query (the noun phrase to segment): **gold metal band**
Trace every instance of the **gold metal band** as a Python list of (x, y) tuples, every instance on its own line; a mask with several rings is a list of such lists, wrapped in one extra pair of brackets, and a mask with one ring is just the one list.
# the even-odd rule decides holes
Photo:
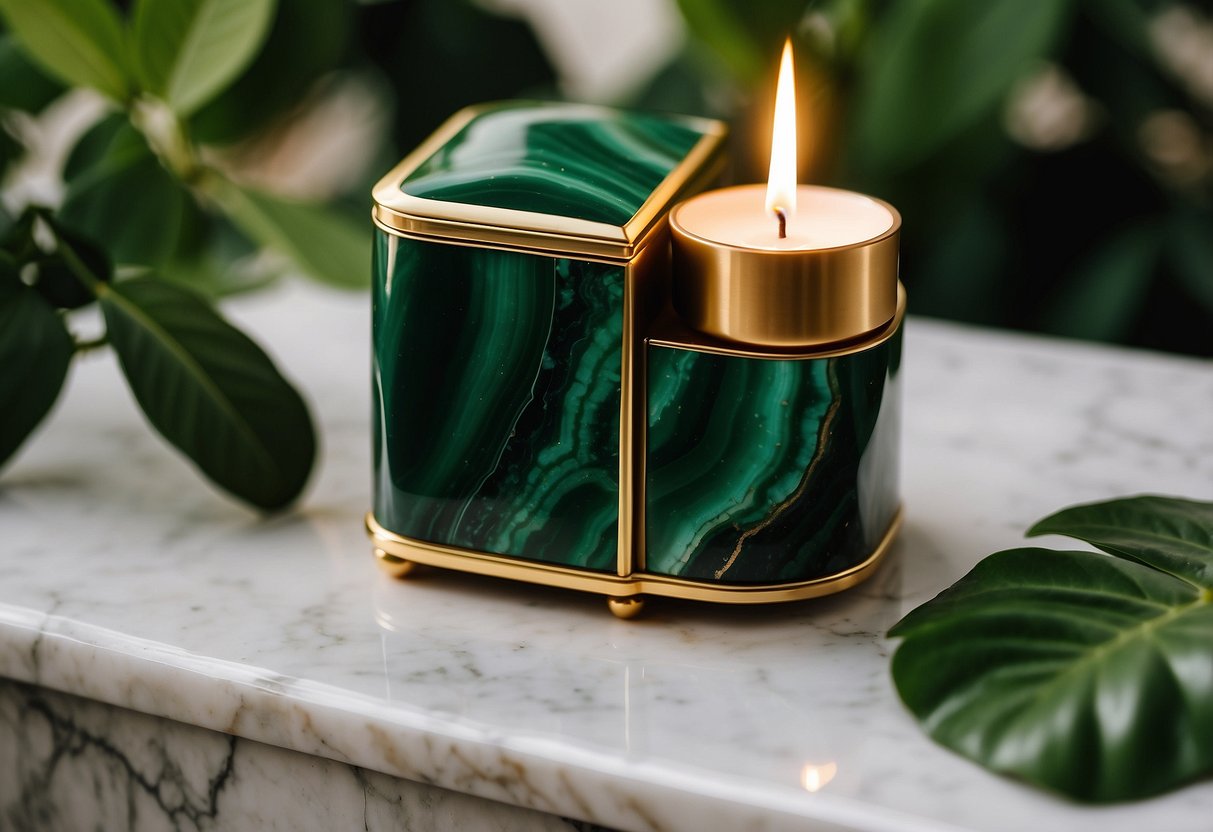
[(901, 218), (893, 206), (869, 196), (866, 200), (887, 210), (892, 221), (888, 229), (871, 239), (831, 248), (778, 250), (747, 248), (703, 237), (682, 222), (682, 217), (714, 205), (723, 196), (747, 195), (766, 189), (760, 185), (742, 185), (698, 195), (672, 208), (669, 219), (673, 242), (672, 295), (673, 305), (688, 328), (745, 346), (790, 349), (853, 341), (884, 327), (894, 316), (898, 301), (898, 249)]
[(823, 596), (847, 589), (870, 577), (887, 554), (901, 524), (902, 514), (900, 508), (881, 540), (866, 560), (837, 574), (795, 583), (757, 585), (709, 583), (639, 572), (626, 576), (495, 555), (411, 539), (386, 530), (368, 513), (366, 523), (380, 567), (394, 576), (402, 575), (415, 563), (489, 576), (601, 594), (617, 599), (646, 595), (735, 604), (784, 602)]
[(839, 357), (871, 349), (892, 337), (902, 324), (906, 310), (906, 293), (903, 285), (898, 281), (896, 310), (891, 320), (881, 327), (857, 339), (829, 344), (798, 347), (770, 347), (743, 344), (718, 338), (690, 329), (671, 311), (654, 325), (647, 344), (655, 346), (732, 356), (767, 359), (819, 359)]
[(723, 146), (726, 129), (722, 122), (699, 118), (679, 117), (704, 135), (648, 197), (628, 222), (622, 226), (541, 213), (442, 201), (413, 196), (401, 191), (401, 184), (419, 166), (451, 140), (459, 131), (477, 116), (501, 105), (484, 104), (468, 107), (455, 114), (376, 184), (372, 192), (375, 204), (372, 213), (377, 224), (389, 232), (438, 241), (480, 243), (510, 249), (565, 256), (586, 256), (626, 261), (638, 252), (649, 233), (663, 220), (670, 205), (681, 196), (697, 192), (718, 177), (724, 165)]

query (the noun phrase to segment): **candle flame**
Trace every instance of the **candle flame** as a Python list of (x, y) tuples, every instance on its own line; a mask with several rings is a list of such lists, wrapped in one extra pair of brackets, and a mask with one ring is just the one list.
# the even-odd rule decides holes
[(796, 176), (797, 170), (795, 92), (792, 47), (790, 38), (785, 41), (782, 54), (775, 101), (769, 174), (765, 206), (767, 211), (773, 214), (780, 209), (788, 216), (796, 211)]

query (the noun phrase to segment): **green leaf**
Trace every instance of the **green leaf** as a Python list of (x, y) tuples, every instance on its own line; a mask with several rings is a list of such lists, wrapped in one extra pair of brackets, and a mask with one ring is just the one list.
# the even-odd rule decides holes
[(1120, 233), (1080, 264), (1075, 272), (1058, 290), (1043, 315), (1042, 326), (1046, 331), (1089, 339), (1115, 341), (1125, 337), (1137, 318), (1144, 298), (1153, 277), (1158, 258), (1159, 232), (1154, 226), (1143, 226)]
[(728, 0), (677, 0), (690, 31), (716, 52), (734, 74), (745, 82), (754, 82), (768, 74), (778, 62), (780, 50), (784, 39), (795, 34), (798, 24), (810, 6), (809, 0), (754, 0), (741, 4)]
[(0, 253), (7, 255), (10, 260), (18, 266), (37, 258), (41, 252), (34, 238), (34, 227), (36, 216), (36, 209), (29, 207), (19, 216), (15, 218), (5, 215), (4, 230), (0, 238)]
[(319, 281), (340, 287), (361, 288), (369, 283), (371, 241), (369, 224), (364, 226), (333, 210), (317, 204), (296, 202), (275, 197), (259, 191), (224, 182), (216, 185), (211, 193), (234, 224), (256, 241), (283, 254), (302, 272)]
[(1148, 495), (1073, 507), (1041, 520), (1027, 532), (1028, 536), (1055, 534), (1082, 540), (1120, 558), (1130, 559), (1190, 582), (1206, 590), (1213, 590), (1213, 504), (1173, 498)]
[(249, 67), (234, 83), (190, 117), (190, 135), (202, 143), (229, 143), (248, 137), (271, 120), (297, 106), (320, 77), (337, 69), (346, 50), (355, 15), (363, 7), (345, 0), (292, 0), (279, 4), (264, 44)]
[(272, 510), (284, 507), (299, 495), (310, 472), (315, 454), (315, 438), (308, 410), (299, 394), (280, 374), (271, 360), (253, 341), (228, 323), (199, 296), (166, 282), (150, 278), (137, 278), (99, 289), (99, 298), (107, 327), (107, 334), (135, 397), (153, 427), (192, 460), (204, 474), (223, 489), (261, 509)]
[(7, 32), (0, 34), (0, 108), (16, 109), (31, 113), (37, 113), (63, 92), (63, 87), (45, 75), (31, 63), (13, 35)]
[(118, 263), (152, 265), (164, 262), (175, 249), (189, 196), (179, 182), (164, 168), (142, 137), (120, 113), (101, 121), (83, 136), (69, 158), (65, 171), (68, 186), (66, 198), (59, 214), (66, 224), (104, 243), (114, 261)]
[(1175, 212), (1169, 223), (1170, 243), (1166, 249), (1171, 257), (1175, 276), (1191, 297), (1202, 305), (1208, 312), (1213, 313), (1213, 243), (1209, 231), (1213, 217), (1207, 212), (1191, 209)]
[(122, 23), (115, 8), (104, 0), (0, 0), (0, 11), (12, 31), (31, 58), (50, 74), (70, 85), (94, 87), (117, 101), (124, 101), (132, 90), (125, 61), (126, 47)]
[(893, 677), (901, 698), (935, 740), (982, 765), (1086, 802), (1111, 802), (1160, 794), (1213, 771), (1213, 593), (1206, 584), (1213, 565), (1213, 504), (1153, 497), (1130, 499), (1066, 510), (1039, 523), (1031, 533), (1066, 533), (1097, 543), (1113, 556), (1091, 552), (1017, 549), (990, 555), (951, 588), (905, 617), (889, 634), (905, 639), (893, 659)]
[(7, 168), (25, 155), (25, 147), (9, 129), (7, 125), (0, 123), (0, 182), (6, 176)]
[(234, 260), (225, 258), (218, 251), (206, 251), (187, 258), (167, 262), (158, 271), (158, 278), (183, 286), (212, 301), (265, 288), (283, 276), (280, 269), (255, 257)]
[(856, 169), (895, 173), (923, 160), (995, 108), (1006, 98), (1014, 83), (1032, 71), (1053, 46), (1069, 17), (1070, 3), (1066, 0), (1038, 0), (1029, 4), (1018, 0), (908, 0), (891, 5), (881, 19), (862, 60), (859, 92), (855, 98), (855, 139), (853, 164)]
[(395, 108), (393, 136), (398, 146), (411, 147), (420, 142), (461, 106), (515, 97), (546, 98), (557, 96), (555, 71), (529, 24), (508, 12), (494, 13), (473, 0), (415, 0), (407, 3), (366, 3), (358, 7), (359, 31), (374, 35), (360, 39), (359, 52), (374, 63), (391, 86), (392, 100), (408, 103)]
[(49, 304), (19, 280), (14, 262), (0, 252), (0, 466), (10, 458), (51, 409), (63, 385), (74, 349), (73, 341), (61, 318)]
[(161, 98), (179, 115), (188, 115), (216, 96), (246, 69), (264, 42), (275, 9), (275, 0), (140, 0), (134, 13), (134, 39), (142, 78), (148, 90)]
[[(61, 249), (50, 255), (38, 258), (33, 264), (35, 268), (33, 287), (48, 303), (63, 309), (75, 309), (91, 303), (95, 298), (93, 291), (77, 277), (72, 267), (64, 258), (64, 253)], [(73, 256), (79, 260), (96, 280), (106, 283), (112, 281), (113, 267), (105, 250), (89, 238), (63, 226), (59, 221), (54, 220), (53, 227), (57, 239), (69, 246)]]

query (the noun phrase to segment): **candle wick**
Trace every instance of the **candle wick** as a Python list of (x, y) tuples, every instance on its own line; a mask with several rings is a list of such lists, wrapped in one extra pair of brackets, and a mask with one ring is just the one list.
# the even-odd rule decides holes
[(786, 238), (787, 212), (782, 208), (776, 207), (774, 211), (778, 221), (778, 237), (782, 239)]

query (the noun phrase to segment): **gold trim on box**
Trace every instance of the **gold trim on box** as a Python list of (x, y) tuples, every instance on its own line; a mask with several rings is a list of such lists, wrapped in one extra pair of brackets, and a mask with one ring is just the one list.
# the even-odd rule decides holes
[[(836, 593), (856, 585), (870, 577), (887, 554), (901, 524), (902, 512), (899, 508), (881, 540), (866, 560), (837, 574), (800, 582), (776, 584), (725, 584), (696, 581), (639, 572), (626, 576), (534, 561), (530, 561), (411, 539), (386, 530), (368, 512), (366, 526), (375, 547), (375, 554), (381, 568), (396, 577), (405, 575), (415, 563), (477, 574), (607, 595), (613, 601), (625, 601), (643, 596), (657, 596), (733, 604), (767, 603), (800, 600)], [(623, 617), (638, 610), (638, 606), (622, 605), (617, 611), (613, 604), (612, 610)]]
[[(513, 249), (563, 255), (588, 255), (625, 261), (635, 255), (669, 206), (680, 196), (697, 190), (717, 176), (723, 167), (722, 149), (726, 129), (723, 123), (714, 120), (683, 116), (677, 118), (701, 131), (704, 135), (658, 185), (626, 224), (619, 226), (549, 214), (428, 199), (407, 194), (400, 187), (407, 176), (454, 137), (470, 120), (501, 105), (484, 104), (468, 107), (455, 114), (375, 185), (372, 192), (375, 205), (371, 213), (378, 225), (388, 231), (425, 239), (490, 243)], [(610, 112), (609, 108), (579, 105), (588, 111)]]

